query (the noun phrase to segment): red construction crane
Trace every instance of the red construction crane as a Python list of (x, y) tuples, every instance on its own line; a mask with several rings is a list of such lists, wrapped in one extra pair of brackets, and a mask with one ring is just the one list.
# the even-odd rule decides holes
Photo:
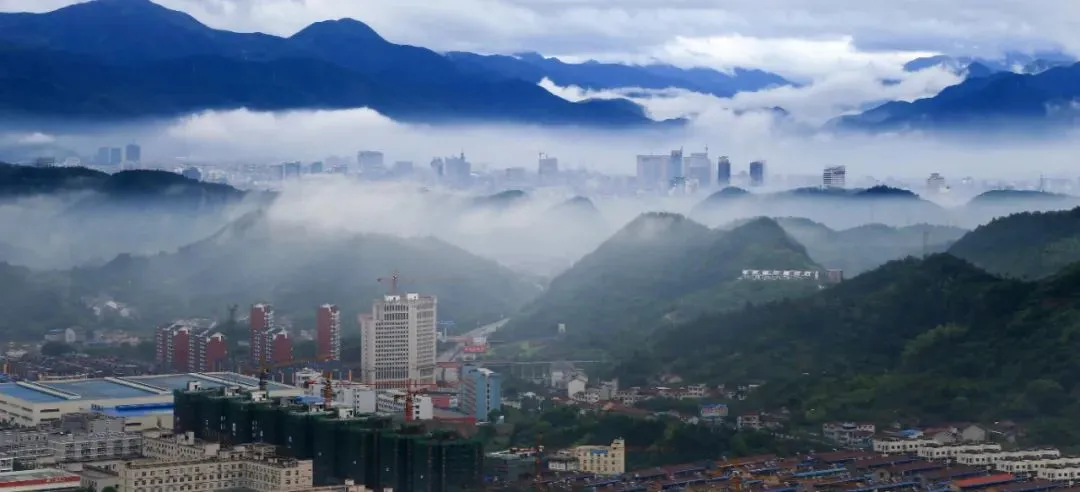
[(419, 392), (418, 390), (422, 385), (415, 384), (413, 380), (409, 379), (405, 381), (405, 394), (401, 395), (395, 396), (395, 400), (399, 400), (404, 399), (405, 406), (404, 408), (405, 420), (410, 421), (414, 420), (413, 416), (415, 411), (414, 398)]

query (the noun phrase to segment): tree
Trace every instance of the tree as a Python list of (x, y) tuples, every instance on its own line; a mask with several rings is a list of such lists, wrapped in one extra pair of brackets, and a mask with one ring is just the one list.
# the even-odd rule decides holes
[(66, 343), (57, 341), (48, 341), (43, 344), (40, 350), (41, 354), (46, 356), (57, 357), (63, 356), (77, 351), (74, 348)]

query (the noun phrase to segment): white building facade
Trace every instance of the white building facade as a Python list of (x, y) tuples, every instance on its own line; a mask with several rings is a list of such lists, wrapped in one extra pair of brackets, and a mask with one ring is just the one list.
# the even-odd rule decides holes
[(419, 294), (411, 293), (398, 295), (387, 295), (374, 303), (371, 318), (364, 318), (362, 329), (363, 335), (363, 353), (362, 382), (379, 389), (405, 388), (410, 382), (415, 385), (430, 386), (435, 385), (437, 326), (437, 299), (433, 296), (423, 296)]

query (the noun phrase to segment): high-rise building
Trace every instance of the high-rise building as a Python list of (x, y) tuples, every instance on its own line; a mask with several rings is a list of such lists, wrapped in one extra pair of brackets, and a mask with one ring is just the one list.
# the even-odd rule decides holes
[(937, 173), (932, 173), (926, 182), (926, 186), (929, 193), (935, 194), (939, 193), (943, 189), (945, 188), (945, 178), (941, 174)]
[(765, 161), (754, 161), (750, 163), (749, 168), (750, 186), (755, 187), (763, 186), (765, 182)]
[(227, 345), (224, 335), (211, 329), (201, 329), (181, 322), (158, 327), (155, 338), (156, 352), (156, 362), (160, 365), (179, 372), (204, 372), (225, 370), (224, 366), (227, 360)]
[(459, 405), (466, 414), (475, 418), (477, 422), (487, 421), (490, 412), (501, 408), (501, 378), (499, 374), (489, 369), (470, 366), (465, 366), (462, 372), (462, 390)]
[(289, 363), (293, 360), (293, 342), (287, 331), (283, 328), (272, 328), (262, 332), (262, 347), (265, 352), (263, 360), (268, 364), (277, 365)]
[(673, 186), (676, 181), (686, 177), (683, 166), (683, 151), (680, 149), (671, 151), (665, 170), (664, 181), (665, 188)]
[(696, 180), (698, 185), (702, 187), (707, 187), (711, 185), (712, 181), (712, 166), (707, 152), (693, 153), (684, 158), (685, 164), (685, 177), (692, 180)]
[(556, 176), (558, 173), (558, 158), (548, 156), (547, 154), (541, 153), (538, 160), (538, 176), (542, 180)]
[(716, 182), (718, 186), (729, 186), (731, 183), (731, 164), (728, 156), (721, 156), (718, 160)]
[(638, 155), (636, 165), (636, 176), (639, 188), (650, 189), (660, 187), (664, 181), (665, 169), (669, 156), (659, 155)]
[(136, 144), (128, 144), (125, 148), (125, 156), (124, 160), (130, 162), (137, 163), (141, 163), (141, 147)]
[(434, 175), (438, 179), (444, 178), (445, 173), (445, 161), (441, 158), (435, 158), (430, 162), (430, 167)]
[(825, 188), (844, 188), (846, 184), (846, 166), (832, 166), (830, 167), (826, 167), (823, 172), (822, 183)]
[(362, 323), (362, 381), (379, 389), (406, 388), (409, 382), (419, 385), (433, 385), (435, 381), (437, 326), (437, 299), (433, 296), (425, 296), (415, 293), (385, 295), (374, 302), (371, 318)]
[(460, 186), (465, 186), (471, 183), (471, 163), (467, 161), (463, 152), (457, 157), (448, 157), (443, 160), (444, 164), (443, 175), (444, 180), (453, 185)]
[(336, 305), (328, 304), (324, 304), (318, 308), (316, 318), (317, 359), (325, 361), (337, 361), (341, 359), (341, 343), (340, 339), (341, 333), (340, 313), (339, 309)]
[(94, 159), (94, 165), (108, 165), (110, 161), (110, 149), (107, 147), (99, 147)]
[(291, 162), (287, 162), (282, 164), (282, 169), (283, 179), (295, 179), (301, 177), (301, 172), (302, 166), (299, 161), (295, 161)]
[(316, 161), (311, 163), (308, 167), (308, 174), (322, 174), (325, 167), (323, 161)]
[(258, 362), (262, 360), (260, 356), (264, 353), (263, 342), (263, 333), (273, 327), (274, 321), (274, 311), (273, 306), (269, 304), (260, 303), (252, 305), (250, 310), (249, 327), (249, 336), (250, 348), (249, 355), (252, 362)]
[(119, 165), (123, 163), (123, 149), (118, 147), (114, 147), (109, 149), (109, 165)]
[(384, 155), (382, 152), (374, 151), (359, 151), (357, 155), (357, 161), (360, 172), (366, 174), (380, 174), (385, 172)]

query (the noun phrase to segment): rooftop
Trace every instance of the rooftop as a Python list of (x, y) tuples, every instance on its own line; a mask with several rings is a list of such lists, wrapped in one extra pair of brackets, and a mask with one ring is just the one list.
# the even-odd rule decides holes
[(34, 470), (16, 471), (0, 473), (0, 487), (8, 487), (15, 486), (20, 482), (42, 480), (56, 480), (69, 479), (72, 481), (80, 481), (77, 476), (62, 470), (54, 469), (36, 469)]
[[(186, 388), (190, 381), (198, 381), (202, 388), (216, 388), (228, 385), (238, 385), (253, 388), (257, 387), (259, 382), (257, 378), (228, 372), (215, 372), (213, 373), (197, 373), (142, 376), (51, 381), (27, 381), (19, 383), (0, 383), (0, 395), (38, 404), (46, 404), (74, 400), (118, 400), (161, 396), (170, 397), (173, 391)], [(296, 388), (282, 383), (268, 382), (268, 389), (272, 391), (295, 390)]]
[(1011, 482), (1016, 480), (1014, 475), (1006, 473), (999, 473), (986, 476), (970, 478), (959, 480), (953, 482), (956, 487), (962, 489), (980, 487)]

